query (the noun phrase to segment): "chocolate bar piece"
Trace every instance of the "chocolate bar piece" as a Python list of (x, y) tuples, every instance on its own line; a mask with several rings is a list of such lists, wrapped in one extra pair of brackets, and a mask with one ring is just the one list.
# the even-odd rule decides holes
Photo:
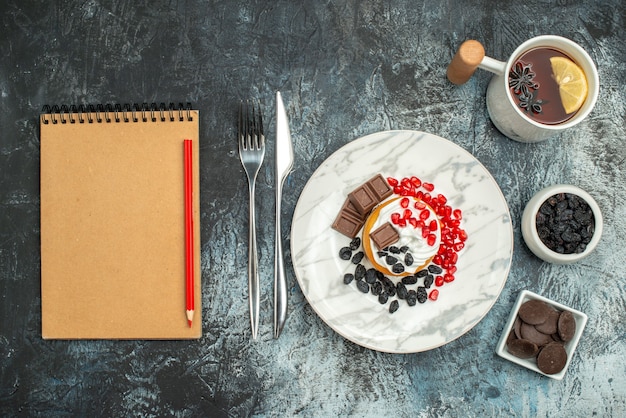
[(376, 196), (367, 183), (361, 185), (350, 193), (348, 197), (358, 212), (363, 216), (369, 213), (379, 202)]
[(348, 214), (357, 219), (365, 221), (367, 214), (363, 215), (359, 213), (357, 209), (354, 205), (349, 198), (346, 198), (342, 207), (341, 210), (342, 211)]
[(362, 227), (365, 221), (352, 216), (348, 212), (344, 211), (340, 211), (332, 225), (332, 228), (346, 236), (350, 238), (354, 238), (358, 233)]
[(387, 222), (370, 233), (370, 237), (378, 249), (381, 250), (391, 245), (399, 240), (399, 234), (395, 228), (393, 227), (391, 223)]
[(381, 174), (377, 174), (376, 176), (371, 179), (366, 183), (374, 193), (379, 203), (391, 195), (393, 191)]

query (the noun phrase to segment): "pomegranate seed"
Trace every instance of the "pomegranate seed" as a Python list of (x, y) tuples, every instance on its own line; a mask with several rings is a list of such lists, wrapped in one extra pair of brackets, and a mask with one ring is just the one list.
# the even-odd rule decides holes
[(417, 191), (415, 195), (416, 199), (421, 200), (423, 197), (424, 193), (420, 190), (421, 191)]
[(462, 241), (466, 241), (468, 237), (466, 232), (463, 230), (459, 230), (458, 234), (458, 238)]
[(444, 280), (443, 276), (436, 276), (435, 279), (435, 285), (438, 287), (442, 286), (444, 284)]
[(438, 265), (442, 265), (441, 264), (443, 260), (442, 256), (439, 254), (438, 254), (434, 256), (432, 260), (434, 264)]
[(397, 225), (399, 221), (401, 218), (400, 214), (395, 212), (391, 214), (391, 219), (392, 223)]
[(459, 209), (455, 209), (453, 212), (453, 216), (457, 219), (462, 219), (462, 211)]
[(423, 181), (422, 185), (424, 189), (430, 192), (432, 192), (434, 189), (435, 188), (433, 184), (432, 183), (424, 182)]
[(448, 283), (454, 281), (455, 278), (454, 275), (450, 274), (451, 273), (446, 273), (443, 277), (444, 282)]
[(429, 246), (433, 246), (435, 244), (436, 240), (436, 235), (434, 234), (429, 234), (427, 240), (427, 242)]
[(451, 265), (453, 265), (457, 263), (458, 259), (458, 254), (456, 253), (452, 253), (450, 257), (450, 261)]
[(441, 245), (439, 249), (438, 248), (438, 253), (436, 254), (440, 255), (444, 255), (446, 249), (444, 245)]
[(405, 188), (410, 188), (411, 184), (409, 179), (407, 178), (403, 178), (400, 184)]
[(438, 194), (437, 197), (438, 202), (443, 205), (444, 204), (447, 202), (447, 198), (442, 194)]
[(462, 242), (458, 242), (454, 244), (454, 250), (458, 252), (462, 250), (464, 247), (464, 243)]
[(409, 196), (410, 194), (410, 190), (406, 189), (402, 189), (400, 193), (401, 196)]
[(438, 224), (439, 223), (435, 220), (432, 220), (429, 224), (429, 228), (432, 232), (433, 231), (437, 230)]
[(415, 176), (412, 176), (410, 180), (411, 182), (416, 188), (421, 186), (422, 183), (420, 179)]
[(407, 208), (409, 204), (409, 200), (406, 196), (405, 198), (402, 198), (400, 202), (400, 206), (403, 208)]
[(406, 220), (404, 219), (399, 219), (398, 224), (398, 226), (403, 227), (407, 226), (406, 225)]
[(449, 221), (449, 225), (453, 227), (458, 227), (460, 225), (460, 221), (457, 219), (452, 219)]
[(429, 296), (428, 296), (430, 300), (435, 301), (437, 300), (439, 293), (440, 292), (436, 289), (433, 289), (429, 294)]
[(427, 209), (423, 209), (420, 213), (419, 217), (421, 218), (419, 219), (425, 220), (429, 218), (430, 216), (430, 211)]
[(406, 219), (404, 220), (411, 218), (413, 214), (411, 210), (412, 209), (405, 209), (403, 215), (403, 219)]
[(451, 209), (453, 208), (448, 205), (446, 205), (445, 208), (445, 212), (444, 216), (448, 218), (450, 218), (452, 215), (453, 210)]
[(425, 209), (426, 208), (426, 204), (422, 201), (420, 200), (415, 202), (414, 207), (419, 210)]
[(387, 177), (387, 181), (390, 186), (393, 187), (397, 186), (398, 184), (398, 180), (392, 177)]
[(428, 192), (423, 194), (422, 199), (427, 204), (431, 202), (432, 198), (432, 196)]
[(417, 219), (417, 227), (424, 228), (425, 226), (425, 222), (423, 220), (419, 219)]
[(441, 266), (443, 269), (447, 270), (451, 267), (450, 260), (446, 258), (447, 259), (443, 259)]
[(422, 238), (424, 238), (426, 239), (430, 233), (430, 231), (427, 227), (423, 227), (422, 230)]
[(408, 219), (408, 222), (415, 228), (419, 227), (418, 226), (418, 220), (416, 218), (412, 217)]
[(451, 267), (447, 269), (447, 271), (449, 274), (453, 274), (457, 271), (457, 267), (455, 266), (451, 266)]
[(393, 186), (393, 191), (394, 193), (399, 195), (400, 193), (401, 195), (402, 190), (403, 190), (401, 186), (397, 185), (395, 186)]

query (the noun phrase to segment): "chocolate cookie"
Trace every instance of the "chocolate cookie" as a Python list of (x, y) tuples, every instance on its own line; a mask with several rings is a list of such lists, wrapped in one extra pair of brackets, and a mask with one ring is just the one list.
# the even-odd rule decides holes
[(558, 321), (560, 316), (560, 312), (555, 310), (551, 310), (545, 322), (541, 324), (535, 326), (538, 331), (545, 334), (553, 334), (557, 332)]
[(558, 321), (558, 334), (562, 341), (567, 342), (571, 340), (574, 336), (576, 329), (576, 324), (575, 319), (572, 313), (568, 311), (563, 311), (560, 315)]
[(553, 342), (551, 335), (542, 333), (537, 330), (535, 326), (522, 322), (520, 331), (522, 338), (527, 340), (535, 344), (540, 347), (544, 346), (549, 343)]
[(513, 330), (514, 328), (514, 333), (516, 337), (521, 339), (522, 338), (521, 333), (521, 328), (522, 322), (518, 315), (515, 320)]
[(567, 353), (561, 343), (553, 342), (544, 347), (537, 356), (537, 366), (544, 374), (555, 374), (561, 371), (565, 367), (567, 360)]
[(530, 341), (523, 339), (512, 339), (507, 345), (508, 350), (511, 354), (515, 356), (523, 359), (530, 358), (536, 356), (539, 351), (538, 346)]
[(541, 324), (545, 322), (549, 317), (550, 313), (553, 309), (548, 305), (544, 302), (539, 300), (528, 300), (520, 306), (518, 314), (523, 321), (528, 324), (535, 325)]

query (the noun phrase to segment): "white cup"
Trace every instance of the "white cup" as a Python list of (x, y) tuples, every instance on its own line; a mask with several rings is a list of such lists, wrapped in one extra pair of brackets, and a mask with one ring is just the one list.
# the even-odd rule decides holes
[[(542, 141), (554, 136), (563, 131), (576, 125), (585, 119), (593, 109), (599, 93), (599, 81), (597, 69), (591, 58), (585, 50), (573, 41), (559, 36), (549, 35), (544, 35), (529, 39), (523, 43), (514, 51), (506, 62), (499, 61), (484, 55), (484, 48), (477, 67), (487, 70), (495, 74), (492, 78), (487, 89), (487, 107), (490, 117), (496, 128), (506, 136), (517, 141), (530, 143)], [(509, 89), (508, 78), (510, 70), (521, 55), (527, 51), (540, 47), (545, 47), (559, 50), (569, 56), (581, 67), (587, 78), (588, 90), (587, 97), (582, 106), (573, 117), (563, 123), (555, 124), (545, 124), (531, 119), (517, 104)], [(462, 84), (449, 76), (450, 80), (458, 84)], [(473, 69), (467, 73), (471, 76)], [(461, 47), (457, 54), (461, 53)], [(477, 43), (476, 41), (467, 41)]]

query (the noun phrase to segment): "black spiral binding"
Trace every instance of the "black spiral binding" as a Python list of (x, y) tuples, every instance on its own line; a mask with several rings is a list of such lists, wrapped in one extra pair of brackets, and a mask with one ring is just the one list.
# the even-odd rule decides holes
[(126, 104), (122, 105), (118, 104), (113, 105), (109, 104), (87, 105), (55, 106), (44, 105), (42, 110), (41, 121), (43, 124), (90, 123), (117, 123), (142, 122), (171, 121), (192, 121), (191, 108), (190, 102), (185, 105), (179, 103), (177, 107), (173, 102), (168, 105), (164, 103), (157, 104), (155, 103), (150, 104), (144, 103), (140, 105), (135, 103), (134, 105)]

